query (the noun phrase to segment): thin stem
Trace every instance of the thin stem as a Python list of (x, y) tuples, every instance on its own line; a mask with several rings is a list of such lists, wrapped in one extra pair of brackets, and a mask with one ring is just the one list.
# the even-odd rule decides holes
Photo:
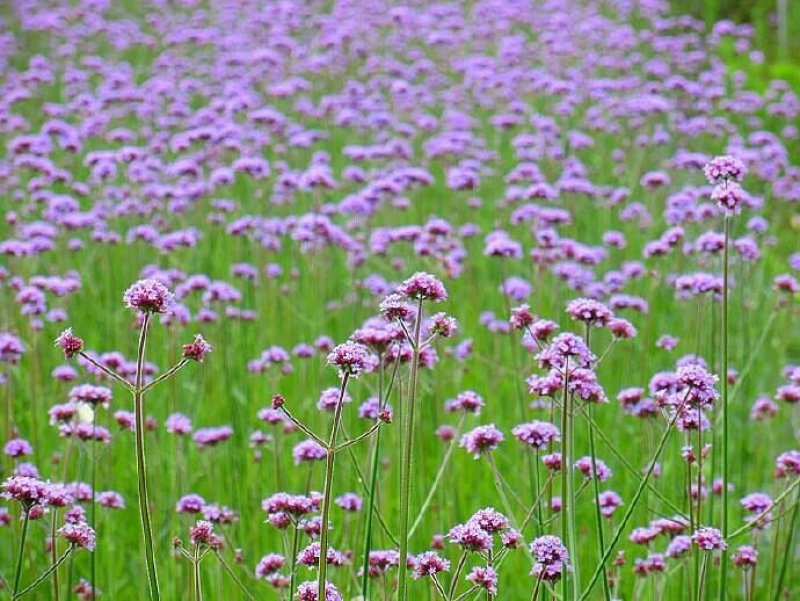
[(511, 504), (505, 490), (501, 476), (499, 471), (490, 452), (486, 452), (485, 456), (492, 472), (496, 490), (500, 496), (503, 507), (512, 525), (516, 528), (517, 523), (516, 522)]
[[(729, 476), (728, 453), (729, 422), (728, 407), (728, 309), (729, 287), (729, 253), (730, 231), (730, 217), (726, 215), (724, 219), (723, 279), (722, 318), (721, 331), (722, 345), (722, 445), (722, 509), (722, 538), (727, 540), (728, 532), (728, 488)], [(718, 600), (723, 601), (726, 597), (727, 550), (725, 547), (721, 554)]]
[(291, 601), (294, 597), (294, 594), (296, 582), (296, 560), (298, 552), (299, 528), (297, 524), (294, 524), (294, 530), (292, 542), (292, 547), (290, 561), (290, 593), (289, 598)]
[[(368, 599), (370, 586), (369, 569), (369, 558), (372, 540), (372, 529), (375, 506), (375, 498), (380, 455), (381, 432), (377, 431), (374, 444), (370, 472), (370, 480), (367, 507), (364, 542), (361, 589), (362, 598)], [(379, 353), (379, 388), (378, 392), (379, 410), (383, 409), (385, 405), (385, 393), (384, 386), (385, 372), (384, 355)], [(395, 365), (394, 374), (396, 372), (398, 361)]]
[(246, 596), (246, 597), (252, 601), (255, 601), (255, 597), (245, 586), (227, 562), (218, 551), (214, 552), (221, 565), (226, 572), (234, 581), (240, 589)]
[[(601, 559), (604, 555), (605, 548), (602, 518), (600, 502), (599, 480), (597, 476), (596, 451), (595, 448), (594, 429), (589, 425), (589, 442), (592, 467), (595, 502), (595, 522), (598, 540), (598, 549)], [(603, 592), (605, 601), (611, 601), (611, 593), (608, 581), (607, 570), (604, 561), (601, 566), (603, 572), (602, 576), (603, 580)], [(592, 416), (593, 412), (593, 408), (590, 404), (588, 407), (588, 415)]]
[(536, 601), (538, 600), (539, 592), (541, 586), (542, 580), (542, 576), (545, 575), (543, 571), (542, 574), (537, 578), (535, 586), (534, 586), (531, 598), (531, 601)]
[(324, 441), (311, 430), (307, 427), (300, 421), (291, 414), (284, 404), (281, 409), (288, 419), (295, 425), (303, 432), (315, 441), (318, 445), (325, 447), (327, 443)]
[[(95, 530), (96, 537), (98, 534), (96, 518), (97, 494), (96, 482), (97, 478), (97, 464), (96, 457), (97, 449), (96, 430), (98, 405), (92, 406), (92, 429), (91, 452), (91, 474), (92, 502), (90, 510), (91, 527)], [(93, 587), (97, 587), (96, 572), (96, 558), (97, 554), (95, 551), (91, 558), (91, 581)]]
[[(561, 537), (564, 544), (569, 544), (569, 517), (568, 480), (571, 475), (569, 469), (568, 444), (569, 428), (568, 409), (569, 359), (567, 355), (564, 376), (564, 386), (561, 411), (561, 429), (563, 438), (561, 460)], [(566, 601), (569, 591), (568, 572), (566, 562), (562, 569), (561, 592), (562, 600)], [(572, 549), (573, 555), (576, 554), (577, 549)]]
[(134, 387), (128, 380), (102, 364), (83, 351), (80, 351), (78, 355), (98, 369), (106, 375), (121, 384), (127, 389), (132, 392), (134, 392)]
[(400, 516), (400, 547), (399, 552), (400, 558), (398, 576), (398, 601), (406, 601), (407, 595), (407, 560), (409, 541), (409, 519), (411, 482), (410, 475), (413, 456), (414, 414), (420, 357), (420, 341), (422, 320), (423, 316), (422, 311), (423, 299), (419, 298), (414, 329), (413, 350), (413, 357), (409, 385), (408, 403), (404, 418), (405, 430), (402, 443), (403, 454), (401, 467)]
[(342, 450), (350, 447), (367, 438), (377, 431), (384, 422), (379, 418), (370, 428), (360, 435), (355, 438), (346, 441), (333, 448), (335, 454)]
[(318, 574), (318, 595), (321, 601), (325, 601), (326, 597), (327, 553), (329, 545), (329, 525), (332, 490), (335, 462), (335, 446), (340, 424), (349, 375), (346, 371), (343, 375), (337, 404), (335, 410), (333, 423), (327, 448), (325, 481), (322, 513), (321, 518), (320, 551)]
[(52, 571), (53, 579), (53, 597), (55, 601), (59, 601), (60, 594), (57, 565), (59, 563), (57, 550), (58, 548), (58, 541), (56, 533), (57, 527), (58, 507), (53, 507), (53, 510), (51, 520), (51, 566), (55, 566)]
[(148, 576), (149, 592), (151, 601), (160, 601), (161, 597), (155, 560), (152, 523), (149, 506), (149, 501), (146, 477), (145, 437), (145, 424), (142, 388), (143, 384), (147, 331), (150, 321), (150, 313), (144, 313), (139, 338), (137, 354), (136, 384), (134, 394), (136, 459), (138, 483), (139, 506)]
[(194, 555), (192, 563), (193, 569), (193, 583), (194, 601), (202, 601), (202, 591), (200, 567), (199, 545), (195, 545)]
[(448, 591), (447, 599), (452, 599), (455, 592), (458, 584), (458, 580), (466, 562), (468, 551), (463, 551), (458, 563), (455, 571), (453, 574)]
[(12, 601), (16, 601), (34, 590), (46, 580), (51, 574), (56, 572), (59, 566), (70, 556), (74, 549), (74, 546), (70, 545), (66, 551), (42, 575), (29, 585), (20, 591), (14, 593)]
[(729, 538), (732, 539), (736, 538), (761, 523), (762, 519), (768, 515), (772, 511), (796, 488), (800, 485), (800, 478), (796, 478), (791, 485), (790, 485), (772, 502), (770, 506), (760, 513), (753, 517), (744, 525), (732, 533), (731, 533)]
[(178, 363), (158, 377), (144, 386), (141, 391), (142, 395), (160, 383), (170, 378), (174, 375), (189, 363), (189, 359), (181, 359)]
[(14, 599), (16, 598), (19, 588), (22, 572), (23, 559), (29, 523), (30, 507), (25, 507), (23, 522), (23, 526), (16, 569), (15, 574), (13, 592)]
[[(798, 509), (800, 506), (800, 493), (793, 508), (789, 524), (786, 547), (782, 556), (781, 565), (774, 597), (772, 601), (779, 601), (789, 562), (789, 558), (794, 556), (794, 551), (793, 547), (795, 542), (794, 534), (798, 513)], [(778, 536), (777, 528), (775, 532), (776, 540)]]

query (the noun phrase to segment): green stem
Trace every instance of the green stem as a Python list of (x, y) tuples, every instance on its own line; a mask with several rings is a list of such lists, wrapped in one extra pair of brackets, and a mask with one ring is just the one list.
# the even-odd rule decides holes
[[(772, 601), (779, 601), (789, 562), (789, 558), (794, 556), (794, 551), (793, 546), (795, 541), (794, 536), (794, 532), (798, 514), (798, 509), (800, 506), (800, 492), (794, 504), (789, 524), (786, 547), (782, 557), (780, 570), (774, 597)], [(777, 540), (778, 531), (776, 530), (775, 535)]]
[[(562, 436), (561, 471), (561, 533), (562, 543), (566, 545), (570, 543), (569, 520), (568, 512), (569, 508), (568, 481), (571, 474), (569, 467), (570, 463), (568, 453), (569, 446), (568, 442), (569, 430), (568, 408), (569, 360), (567, 356), (564, 375), (564, 387), (562, 401), (561, 426)], [(563, 601), (567, 600), (569, 592), (568, 571), (565, 563), (562, 570), (561, 589), (561, 596)], [(575, 556), (577, 549), (573, 548), (571, 553)]]
[[(96, 518), (97, 492), (96, 484), (97, 478), (97, 470), (96, 455), (97, 451), (96, 430), (98, 405), (92, 406), (92, 429), (91, 452), (91, 475), (92, 501), (90, 511), (91, 526), (94, 530), (97, 537), (98, 534)], [(93, 552), (91, 558), (91, 567), (90, 571), (92, 586), (97, 588), (96, 571), (96, 560), (97, 552)]]
[(233, 580), (249, 600), (255, 601), (255, 598), (252, 593), (248, 590), (240, 579), (218, 551), (215, 551), (215, 554), (220, 563), (225, 571)]
[(152, 523), (149, 506), (149, 501), (146, 477), (145, 437), (145, 423), (143, 399), (143, 391), (144, 367), (147, 331), (150, 321), (150, 313), (144, 313), (137, 351), (137, 359), (136, 382), (134, 396), (135, 424), (136, 463), (137, 469), (139, 505), (148, 577), (149, 593), (151, 601), (161, 601), (161, 596), (155, 560)]
[(290, 591), (289, 600), (294, 599), (294, 594), (296, 582), (296, 560), (298, 552), (299, 530), (299, 526), (295, 522), (292, 544), (292, 548), (290, 560)]
[[(589, 425), (589, 442), (592, 465), (595, 502), (595, 521), (597, 533), (599, 554), (602, 559), (604, 555), (605, 548), (602, 518), (600, 503), (599, 481), (597, 475), (596, 455), (594, 433), (594, 429)], [(611, 594), (605, 562), (601, 562), (603, 585), (604, 601), (611, 601)], [(589, 404), (588, 413), (591, 418), (593, 412), (593, 407)]]
[(202, 601), (202, 592), (200, 568), (200, 564), (199, 545), (195, 545), (194, 555), (192, 564), (193, 568), (193, 583), (194, 601)]
[(401, 467), (400, 516), (400, 538), (398, 582), (398, 601), (407, 601), (407, 559), (409, 543), (409, 519), (411, 482), (410, 473), (413, 454), (414, 414), (420, 357), (420, 342), (422, 319), (422, 311), (423, 299), (419, 298), (414, 329), (413, 348), (413, 357), (409, 385), (409, 392), (404, 420), (405, 429), (402, 446), (403, 454)]
[[(730, 231), (730, 217), (726, 215), (724, 222), (723, 277), (722, 320), (722, 372), (721, 376), (722, 382), (722, 486), (722, 537), (727, 540), (728, 532), (728, 488), (729, 476), (728, 453), (729, 418), (728, 413), (728, 310), (729, 284), (729, 253)], [(718, 601), (723, 601), (726, 597), (727, 549), (723, 549), (721, 555)], [(702, 448), (697, 451), (702, 454)]]
[(55, 563), (54, 563), (38, 578), (32, 583), (20, 591), (14, 593), (12, 601), (16, 601), (34, 590), (46, 580), (51, 574), (56, 572), (58, 568), (71, 554), (74, 548), (71, 544), (70, 546)]
[(15, 575), (14, 581), (13, 596), (16, 598), (19, 588), (22, 572), (23, 558), (29, 523), (30, 507), (25, 507), (25, 511), (23, 521), (23, 526)]
[(327, 447), (326, 468), (323, 503), (321, 518), (320, 553), (318, 568), (318, 594), (320, 601), (325, 601), (326, 597), (327, 555), (329, 544), (329, 522), (333, 480), (335, 464), (335, 446), (340, 424), (349, 374), (345, 372), (342, 377), (338, 401), (335, 409), (333, 423)]
[[(365, 600), (369, 598), (369, 588), (370, 584), (369, 573), (369, 556), (371, 548), (372, 538), (372, 528), (380, 453), (381, 434), (379, 430), (376, 434), (373, 450), (370, 472), (370, 479), (365, 529), (362, 572), (361, 592), (362, 596)], [(383, 408), (385, 402), (384, 393), (384, 386), (385, 368), (383, 360), (383, 354), (379, 354), (379, 392), (378, 390), (379, 409)]]
[(59, 601), (60, 592), (59, 588), (58, 571), (57, 569), (59, 562), (57, 551), (58, 547), (58, 541), (56, 533), (57, 527), (58, 507), (54, 507), (53, 510), (51, 520), (51, 566), (54, 566), (52, 570), (53, 580), (53, 597), (55, 601)]

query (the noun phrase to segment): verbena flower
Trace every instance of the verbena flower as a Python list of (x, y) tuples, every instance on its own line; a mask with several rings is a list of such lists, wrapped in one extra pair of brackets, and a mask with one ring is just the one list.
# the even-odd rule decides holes
[(55, 340), (55, 346), (59, 347), (63, 350), (65, 358), (69, 359), (82, 350), (84, 345), (83, 340), (72, 333), (72, 328), (66, 328)]
[(156, 279), (143, 279), (136, 282), (127, 289), (123, 296), (123, 301), (126, 307), (145, 313), (167, 313), (175, 302), (173, 293), (169, 291), (167, 287)]

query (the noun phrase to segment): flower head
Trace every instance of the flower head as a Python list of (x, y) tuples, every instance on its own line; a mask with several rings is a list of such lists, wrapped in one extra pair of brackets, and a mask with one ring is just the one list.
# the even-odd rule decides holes
[(374, 357), (364, 345), (352, 341), (348, 341), (335, 347), (330, 353), (327, 358), (328, 364), (339, 368), (340, 375), (356, 378), (363, 372), (372, 370), (375, 364)]
[(74, 335), (71, 328), (66, 328), (55, 340), (55, 346), (59, 347), (63, 350), (65, 358), (69, 359), (82, 350), (84, 344), (82, 339)]
[(167, 313), (174, 303), (174, 296), (164, 284), (154, 279), (143, 279), (136, 282), (127, 289), (123, 296), (123, 300), (126, 307), (145, 313)]
[(569, 561), (569, 553), (566, 547), (562, 543), (559, 537), (550, 535), (547, 535), (536, 538), (530, 545), (530, 551), (534, 558), (535, 562), (531, 573), (536, 577), (550, 582), (557, 581), (561, 576), (565, 566), (568, 572), (571, 568)]
[(410, 299), (427, 300), (438, 302), (445, 300), (448, 296), (445, 288), (441, 281), (433, 275), (423, 272), (417, 272), (402, 283), (398, 290), (400, 294)]
[(66, 540), (72, 545), (76, 547), (84, 548), (90, 551), (94, 551), (95, 541), (95, 531), (83, 521), (78, 523), (67, 523), (57, 531), (57, 534)]
[(504, 439), (503, 433), (492, 424), (477, 427), (463, 435), (460, 441), (459, 446), (463, 447), (477, 459), (481, 454), (495, 450)]
[(732, 181), (741, 182), (746, 172), (746, 168), (742, 161), (735, 157), (728, 155), (722, 155), (714, 158), (704, 166), (703, 171), (709, 183), (715, 184)]
[(714, 528), (706, 527), (700, 527), (691, 537), (693, 542), (697, 545), (699, 549), (707, 551), (719, 550), (723, 550), (727, 548), (727, 543), (723, 538), (720, 531)]
[(466, 580), (472, 583), (473, 585), (485, 590), (492, 595), (497, 595), (497, 590), (498, 576), (494, 568), (490, 566), (485, 567), (477, 566), (472, 569), (469, 575), (466, 576)]
[(200, 334), (196, 334), (193, 342), (183, 345), (182, 356), (186, 359), (190, 359), (202, 363), (206, 354), (210, 353), (212, 349), (211, 345)]

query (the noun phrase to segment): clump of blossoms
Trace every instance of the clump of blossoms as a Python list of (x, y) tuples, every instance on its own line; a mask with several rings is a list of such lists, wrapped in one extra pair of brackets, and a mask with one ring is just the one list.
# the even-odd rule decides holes
[[(133, 382), (113, 368), (84, 351), (84, 342), (74, 334), (71, 328), (66, 329), (57, 337), (55, 344), (64, 351), (64, 356), (68, 359), (78, 355), (97, 371), (121, 385), (132, 394), (134, 403), (134, 421), (133, 428), (136, 445), (136, 462), (139, 487), (139, 506), (150, 596), (156, 601), (161, 598), (156, 564), (152, 521), (147, 494), (147, 476), (145, 470), (145, 440), (146, 420), (144, 402), (146, 393), (173, 376), (191, 361), (201, 363), (212, 348), (200, 334), (196, 335), (193, 341), (184, 345), (181, 359), (171, 368), (148, 382), (149, 368), (145, 359), (148, 331), (155, 314), (168, 314), (176, 304), (174, 294), (160, 281), (153, 279), (142, 279), (130, 286), (123, 295), (123, 302), (126, 307), (136, 312), (140, 324), (135, 367), (132, 374)], [(72, 390), (77, 400), (94, 404), (107, 404), (111, 394), (94, 394), (100, 387), (83, 386)]]

